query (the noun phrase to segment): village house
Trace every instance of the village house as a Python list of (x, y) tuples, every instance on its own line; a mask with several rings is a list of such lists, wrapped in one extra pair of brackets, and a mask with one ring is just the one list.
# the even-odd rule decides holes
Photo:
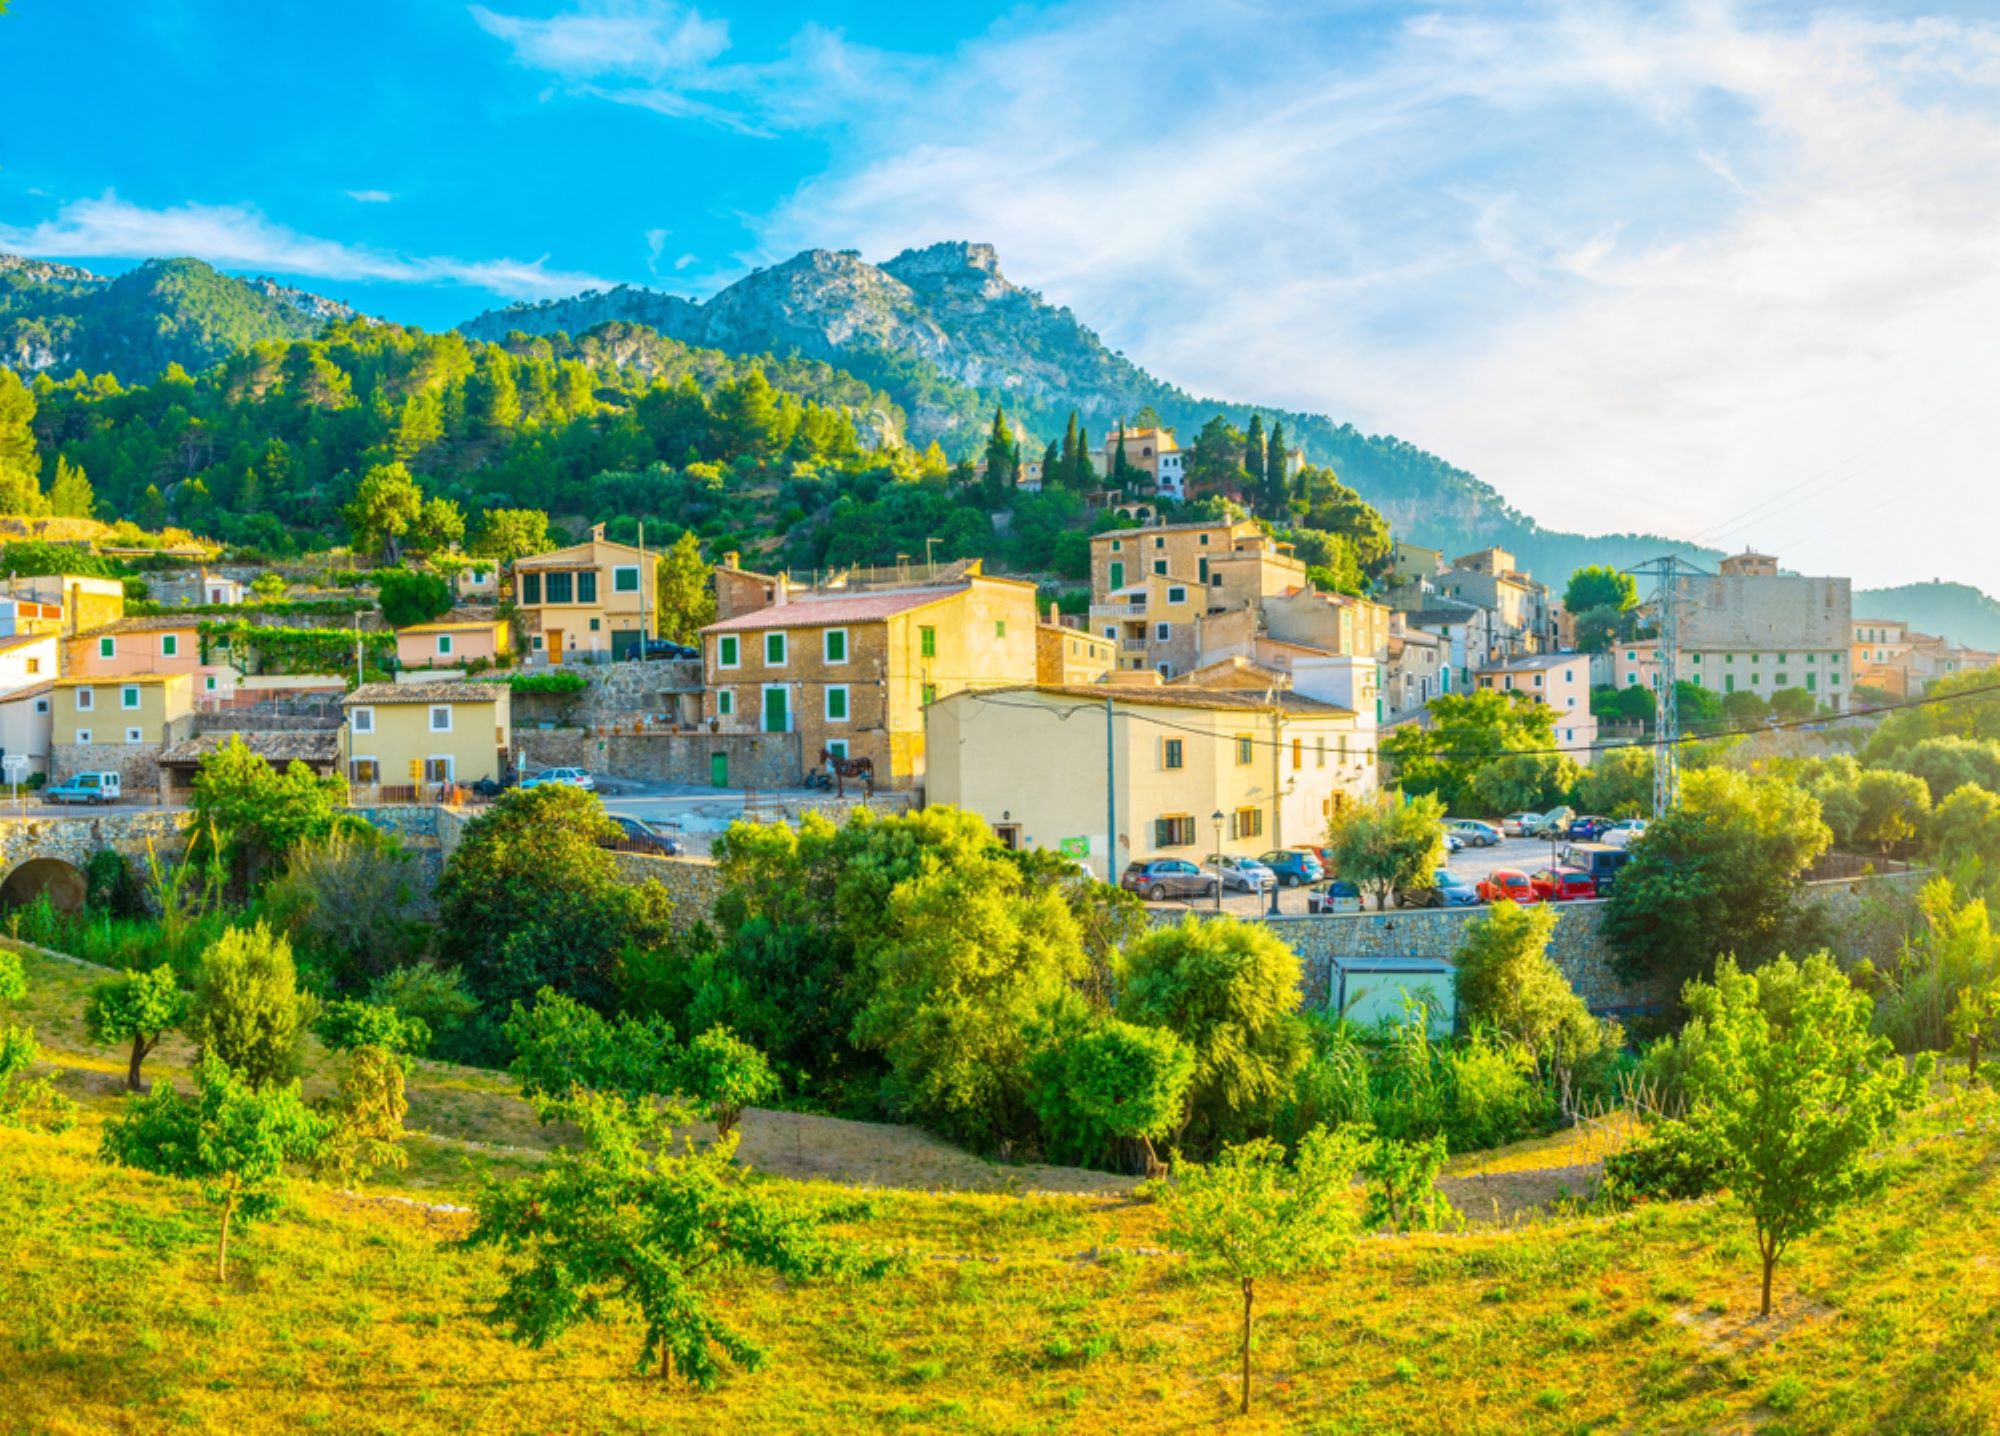
[[(1371, 729), (1361, 731), (1352, 710), (1292, 692), (1169, 686), (1025, 687), (959, 692), (927, 709), (929, 763), (927, 798), (979, 812), (1009, 846), (1061, 852), (1087, 864), (1098, 877), (1115, 882), (1127, 863), (1159, 857), (1205, 862), (1218, 850), (1244, 856), (1321, 839), (1334, 810), (1375, 790), (1377, 773)], [(1023, 773), (1060, 774), (1060, 781), (1023, 782)]]
[(401, 670), (461, 670), (475, 662), (491, 665), (512, 651), (511, 628), (507, 621), (495, 619), (459, 620), (442, 619), (396, 629), (397, 662)]
[(282, 773), (294, 762), (302, 763), (317, 776), (339, 775), (341, 734), (336, 729), (316, 728), (279, 731), (242, 730), (198, 733), (171, 744), (158, 755), (158, 799), (164, 805), (184, 805), (192, 800), (194, 782), (205, 759), (235, 741)]
[(31, 633), (0, 638), (0, 693), (45, 682), (60, 675), (60, 639), (53, 633)]
[(240, 674), (231, 663), (204, 660), (199, 618), (194, 616), (161, 615), (123, 618), (65, 639), (64, 673), (81, 677), (115, 677), (134, 674), (183, 674), (191, 677), (197, 697), (205, 699), (227, 699), (239, 686)]
[(192, 674), (131, 673), (118, 677), (61, 677), (54, 682), (49, 778), (55, 782), (81, 771), (118, 771), (126, 791), (150, 791), (157, 782), (157, 759), (162, 749), (192, 734), (194, 724)]
[[(771, 585), (772, 603), (721, 619), (701, 631), (708, 718), (720, 732), (797, 733), (802, 766), (818, 766), (821, 756), (870, 760), (877, 785), (904, 788), (925, 775), (924, 708), (961, 688), (1032, 683), (1038, 671), (1039, 617), (1033, 583), (987, 576), (972, 569), (950, 584), (801, 595), (781, 580)], [(733, 607), (746, 597), (740, 571), (727, 579)]]
[(437, 798), (448, 786), (500, 780), (510, 769), (511, 691), (506, 683), (441, 681), (412, 684), (376, 683), (359, 686), (344, 699), (339, 758), (357, 802), (381, 801), (385, 795), (412, 792), (421, 799)]
[(1591, 655), (1579, 653), (1556, 653), (1515, 659), (1480, 671), (1476, 680), (1481, 691), (1521, 694), (1552, 710), (1554, 717), (1554, 741), (1572, 760), (1586, 766), (1591, 762), (1598, 737), (1597, 721), (1590, 707)]
[(1384, 722), (1392, 725), (1422, 712), (1433, 698), (1445, 692), (1447, 644), (1437, 633), (1409, 625), (1407, 614), (1395, 613), (1390, 615), (1384, 689)]
[(63, 629), (63, 610), (60, 604), (41, 602), (26, 598), (0, 597), (0, 637), (22, 637), (34, 635), (60, 635)]
[(659, 553), (604, 539), (602, 524), (593, 526), (590, 539), (582, 544), (515, 560), (512, 567), (515, 604), (526, 639), (528, 662), (555, 665), (574, 662), (606, 662), (635, 656), (639, 644), (656, 632)]
[(1911, 631), (1908, 624), (1897, 620), (1856, 617), (1851, 622), (1850, 663), (1854, 683), (1882, 689), (1900, 698), (1912, 695)]
[(1102, 681), (1118, 666), (1116, 641), (1096, 635), (1084, 628), (1064, 625), (1056, 620), (1052, 609), (1051, 621), (1038, 624), (1036, 632), (1037, 648), (1036, 682), (1063, 686), (1082, 686)]
[(122, 619), (125, 613), (124, 587), (121, 580), (76, 575), (55, 574), (19, 576), (0, 578), (0, 595), (60, 609), (62, 631), (71, 635)]
[[(7, 781), (11, 770), (15, 781), (24, 781), (33, 774), (47, 775), (53, 736), (53, 678), (0, 692), (0, 782)], [(11, 757), (25, 758), (26, 762), (13, 770), (7, 769), (6, 760)]]

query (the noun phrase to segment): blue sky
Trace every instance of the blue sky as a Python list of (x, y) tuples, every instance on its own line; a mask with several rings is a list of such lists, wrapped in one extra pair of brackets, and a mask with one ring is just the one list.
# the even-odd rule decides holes
[(696, 4), (664, 0), (356, 0), (340, 8), (207, 0), (16, 0), (0, 26), (0, 246), (114, 270), (147, 255), (192, 253), (240, 271), (271, 273), (397, 319), (442, 326), (493, 304), (625, 280), (699, 295), (803, 247), (856, 248), (872, 259), (947, 237), (996, 243), (1008, 276), (1074, 308), (1117, 348), (1194, 391), (1315, 409), (1414, 441), (1474, 471), (1546, 522), (1585, 529), (1660, 529), (1874, 582), (1989, 577), (2000, 359), (2000, 26), (1989, 5), (1612, 3), (1283, 4), (1268, 0), (1106, 0), (1068, 5)]

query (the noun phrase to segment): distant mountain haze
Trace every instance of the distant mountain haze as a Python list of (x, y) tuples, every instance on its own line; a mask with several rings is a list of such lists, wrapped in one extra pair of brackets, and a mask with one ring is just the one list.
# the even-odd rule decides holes
[[(896, 434), (921, 447), (935, 439), (955, 458), (981, 448), (995, 405), (1003, 405), (1032, 435), (1031, 452), (1060, 433), (1073, 410), (1098, 446), (1116, 425), (1149, 408), (1187, 443), (1217, 413), (1242, 428), (1255, 413), (1279, 421), (1310, 462), (1330, 467), (1387, 517), (1399, 537), (1457, 554), (1497, 543), (1555, 588), (1585, 563), (1629, 564), (1673, 552), (1708, 565), (1718, 552), (1643, 531), (1588, 536), (1545, 527), (1473, 475), (1399, 438), (1366, 434), (1329, 416), (1191, 395), (1112, 350), (1072, 312), (1007, 279), (991, 245), (943, 241), (873, 265), (852, 251), (811, 250), (745, 276), (702, 301), (631, 285), (487, 311), (458, 326), (468, 337), (501, 342), (511, 333), (582, 336), (600, 329), (598, 347), (645, 368), (644, 327), (670, 339), (740, 357), (795, 355), (832, 364), (887, 396), (901, 413), (873, 410), (855, 417), (877, 439)], [(152, 260), (113, 278), (61, 263), (0, 255), (0, 362), (25, 373), (109, 372), (126, 382), (148, 381), (172, 362), (197, 371), (252, 343), (309, 338), (327, 323), (356, 316), (350, 305), (265, 278), (240, 278), (193, 259)], [(1895, 617), (1976, 647), (2000, 647), (2000, 604), (1967, 585), (1945, 583), (1855, 593), (1856, 611)]]

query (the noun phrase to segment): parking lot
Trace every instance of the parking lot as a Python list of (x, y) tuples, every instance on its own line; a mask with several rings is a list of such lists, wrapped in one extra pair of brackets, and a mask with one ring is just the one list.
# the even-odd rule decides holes
[[(1530, 873), (1548, 867), (1567, 842), (1552, 846), (1548, 841), (1509, 837), (1492, 847), (1481, 848), (1468, 846), (1448, 859), (1449, 870), (1474, 885), (1497, 869), (1511, 868)], [(1236, 892), (1224, 892), (1220, 909), (1239, 918), (1268, 914), (1270, 907), (1270, 896)], [(1307, 915), (1307, 890), (1279, 888), (1277, 893), (1280, 915)], [(1169, 900), (1147, 906), (1165, 911), (1188, 910), (1213, 911), (1217, 904), (1211, 899)], [(1364, 911), (1374, 911), (1372, 896), (1364, 895)]]

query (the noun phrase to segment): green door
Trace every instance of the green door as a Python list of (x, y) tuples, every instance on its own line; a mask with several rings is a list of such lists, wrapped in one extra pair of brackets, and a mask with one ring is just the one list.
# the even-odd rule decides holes
[(1124, 587), (1124, 562), (1114, 560), (1109, 563), (1109, 589), (1114, 592)]
[(763, 731), (773, 733), (789, 732), (788, 717), (788, 690), (782, 686), (773, 686), (765, 689), (763, 698), (764, 714)]
[(710, 766), (712, 787), (723, 788), (728, 786), (729, 779), (728, 770), (728, 756), (725, 751), (712, 752)]

